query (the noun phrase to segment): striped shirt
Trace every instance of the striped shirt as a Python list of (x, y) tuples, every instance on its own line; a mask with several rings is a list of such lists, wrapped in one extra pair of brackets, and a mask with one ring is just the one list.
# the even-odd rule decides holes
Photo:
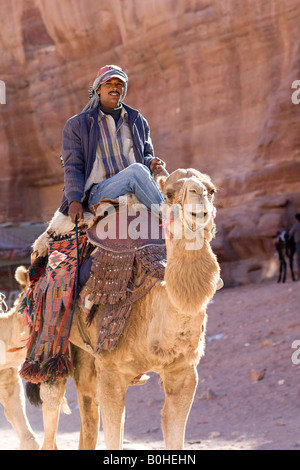
[(133, 142), (131, 132), (129, 126), (127, 113), (123, 107), (121, 113), (117, 126), (112, 116), (104, 113), (99, 109), (98, 121), (100, 132), (100, 138), (97, 146), (96, 157), (91, 173), (85, 185), (85, 192), (94, 184), (96, 184), (111, 177), (127, 167), (131, 164), (136, 162), (133, 149)]

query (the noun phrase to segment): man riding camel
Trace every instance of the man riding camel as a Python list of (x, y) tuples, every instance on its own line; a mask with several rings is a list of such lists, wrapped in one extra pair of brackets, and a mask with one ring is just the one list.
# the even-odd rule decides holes
[(115, 199), (128, 193), (134, 193), (138, 199), (150, 209), (157, 210), (164, 197), (155, 182), (151, 174), (159, 174), (162, 170), (163, 161), (155, 157), (148, 124), (145, 118), (136, 110), (123, 103), (127, 91), (128, 77), (120, 67), (113, 65), (101, 67), (94, 82), (90, 89), (90, 99), (83, 111), (68, 120), (63, 130), (62, 141), (62, 157), (64, 168), (64, 192), (60, 208), (60, 212), (71, 217), (72, 222), (83, 220), (84, 205), (89, 209), (103, 198)]

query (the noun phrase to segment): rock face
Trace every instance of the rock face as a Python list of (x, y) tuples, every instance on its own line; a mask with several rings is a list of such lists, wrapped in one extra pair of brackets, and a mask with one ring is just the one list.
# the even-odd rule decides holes
[(87, 91), (99, 67), (108, 63), (117, 63), (129, 74), (129, 87), (126, 102), (141, 111), (149, 122), (156, 153), (165, 160), (169, 171), (181, 167), (194, 167), (209, 174), (219, 186), (217, 222), (218, 233), (214, 246), (222, 266), (224, 278), (228, 285), (258, 280), (275, 272), (273, 241), (278, 229), (290, 228), (295, 212), (300, 212), (300, 145), (299, 120), (300, 106), (292, 103), (292, 83), (299, 78), (299, 24), (300, 6), (297, 0), (236, 1), (170, 0), (139, 2), (132, 0), (101, 0), (101, 8), (97, 0), (62, 2), (58, 0), (13, 0), (0, 3), (0, 37), (1, 51), (0, 78), (6, 84), (6, 104), (1, 104), (0, 143), (1, 180), (0, 222), (49, 219), (60, 202), (63, 184), (63, 172), (59, 160), (62, 128), (69, 117), (81, 111), (87, 101)]

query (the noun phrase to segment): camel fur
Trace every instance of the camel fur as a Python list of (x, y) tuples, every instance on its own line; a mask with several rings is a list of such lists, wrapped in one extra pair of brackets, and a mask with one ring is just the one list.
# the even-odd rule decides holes
[[(166, 449), (183, 449), (186, 423), (193, 400), (198, 381), (197, 366), (205, 351), (205, 334), (207, 319), (206, 308), (217, 289), (220, 276), (219, 264), (210, 246), (214, 212), (213, 203), (215, 188), (209, 176), (192, 169), (179, 169), (167, 177), (159, 178), (158, 183), (166, 198), (162, 208), (165, 215), (164, 225), (166, 233), (167, 263), (164, 280), (155, 284), (148, 293), (134, 304), (116, 350), (94, 353), (97, 343), (98, 329), (106, 309), (100, 306), (91, 326), (87, 327), (85, 313), (77, 306), (74, 317), (70, 337), (74, 367), (74, 375), (81, 418), (79, 449), (94, 449), (97, 442), (100, 408), (106, 445), (107, 449), (122, 449), (125, 413), (125, 396), (127, 388), (138, 374), (152, 371), (160, 375), (165, 393), (165, 402), (162, 411), (162, 427)], [(57, 408), (53, 409), (51, 417), (44, 415), (46, 448), (55, 448), (55, 437), (60, 401), (64, 392), (64, 382), (56, 383), (57, 391)], [(47, 390), (42, 390), (46, 400)], [(177, 236), (181, 229), (183, 236)], [(199, 222), (200, 206), (202, 215)]]
[(40, 448), (40, 444), (37, 437), (32, 430), (26, 415), (25, 404), (25, 398), (23, 385), (18, 373), (18, 369), (25, 359), (26, 353), (26, 343), (28, 339), (28, 330), (24, 323), (23, 315), (19, 313), (17, 307), (21, 298), (28, 287), (28, 274), (25, 266), (19, 266), (14, 274), (23, 291), (15, 302), (13, 307), (7, 312), (0, 314), (0, 337), (1, 345), (5, 345), (5, 362), (0, 364), (0, 401), (4, 408), (6, 417), (18, 435), (20, 442), (20, 449), (25, 450), (36, 450)]

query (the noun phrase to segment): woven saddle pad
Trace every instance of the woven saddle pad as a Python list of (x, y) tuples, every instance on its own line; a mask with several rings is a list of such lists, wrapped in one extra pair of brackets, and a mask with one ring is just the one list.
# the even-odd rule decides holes
[(143, 205), (139, 203), (130, 205), (124, 204), (120, 204), (116, 201), (106, 199), (101, 201), (98, 205), (93, 208), (94, 212), (99, 219), (91, 228), (87, 230), (87, 236), (90, 243), (110, 251), (121, 253), (136, 250), (151, 245), (165, 245), (164, 232), (160, 218), (155, 214), (150, 211)]

